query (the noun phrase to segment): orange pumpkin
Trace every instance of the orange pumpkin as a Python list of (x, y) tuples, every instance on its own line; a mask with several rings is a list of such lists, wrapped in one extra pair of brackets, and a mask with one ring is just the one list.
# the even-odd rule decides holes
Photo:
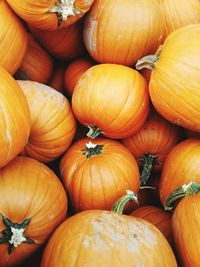
[(161, 0), (160, 3), (161, 7), (161, 11), (163, 15), (164, 19), (165, 29), (163, 39), (164, 41), (169, 34), (177, 29), (190, 24), (200, 23), (200, 7), (199, 0), (189, 0), (191, 1), (186, 0), (182, 0), (181, 3), (181, 9), (180, 6), (180, 0)]
[(140, 129), (133, 135), (127, 138), (122, 140), (124, 145), (126, 146), (137, 160), (142, 169), (141, 178), (141, 183), (145, 185), (151, 172), (152, 171), (159, 171), (162, 169), (163, 163), (167, 155), (170, 151), (178, 142), (180, 138), (180, 129), (166, 120), (162, 117), (156, 112), (152, 109), (146, 121)]
[(104, 63), (115, 63), (129, 66), (135, 63), (140, 57), (150, 53), (154, 53), (159, 45), (162, 38), (164, 27), (163, 20), (159, 5), (156, 0), (137, 0), (133, 1), (131, 0), (118, 0), (116, 4), (116, 0), (96, 0), (86, 17), (86, 22), (84, 28), (84, 42), (89, 53), (97, 62)]
[(61, 176), (66, 190), (70, 197), (72, 206), (76, 212), (91, 209), (103, 209), (110, 210), (116, 200), (120, 197), (129, 189), (137, 193), (139, 189), (139, 170), (136, 162), (134, 158), (125, 146), (116, 141), (101, 138), (94, 140), (88, 138), (84, 138), (74, 143), (63, 156), (60, 165)]
[(200, 132), (200, 74), (200, 24), (196, 24), (183, 27), (170, 34), (165, 41), (162, 48), (156, 55), (145, 57), (137, 62), (136, 67), (138, 70), (146, 66), (147, 67), (153, 69), (151, 75), (149, 87), (151, 100), (154, 106), (159, 113), (168, 120), (185, 128)]
[(65, 66), (62, 65), (64, 64), (62, 64), (58, 62), (54, 64), (54, 68), (53, 71), (51, 78), (51, 79), (48, 84), (51, 87), (61, 93), (64, 94), (64, 80)]
[(168, 267), (178, 267), (173, 253), (168, 243), (164, 237), (156, 227), (150, 223), (140, 219), (124, 215), (120, 215), (114, 212), (95, 210), (97, 211), (85, 211), (71, 217), (58, 227), (50, 239), (46, 247), (42, 258), (41, 267), (61, 267), (65, 266), (76, 267), (96, 267), (94, 266), (103, 267), (107, 266), (114, 267), (123, 267), (144, 266), (153, 267), (157, 266)]
[(49, 31), (54, 30), (58, 28), (63, 28), (68, 26), (72, 24), (81, 18), (90, 8), (94, 0), (61, 0), (51, 1), (53, 0), (40, 1), (30, 0), (6, 0), (12, 8), (22, 19), (31, 24), (35, 27), (42, 29), (49, 30)]
[(17, 157), (6, 166), (0, 170), (0, 192), (1, 196), (0, 203), (0, 211), (1, 215), (0, 222), (0, 230), (1, 234), (0, 241), (0, 267), (7, 267), (16, 265), (24, 260), (38, 249), (41, 245), (45, 243), (57, 226), (66, 218), (67, 208), (67, 198), (63, 186), (57, 177), (49, 168), (35, 160), (23, 157)]
[(82, 36), (82, 20), (79, 21), (66, 28), (52, 31), (48, 31), (35, 28), (29, 25), (29, 28), (31, 32), (37, 40), (49, 53), (50, 54), (56, 58), (61, 60), (65, 60), (65, 61), (74, 59), (82, 55), (84, 50), (84, 46)]
[(88, 69), (94, 65), (91, 60), (90, 60), (86, 58), (80, 58), (71, 62), (67, 67), (65, 71), (64, 78), (64, 82), (66, 91), (69, 96), (72, 96), (74, 89), (76, 85), (82, 74), (86, 72)]
[(15, 14), (14, 14), (10, 8), (4, 0), (0, 0), (0, 23), (1, 27), (0, 34), (0, 66), (1, 66), (6, 69), (9, 73), (13, 75), (20, 66), (22, 63), (24, 57), (27, 50), (27, 35), (25, 30), (22, 24)]
[(21, 80), (30, 80), (42, 83), (47, 83), (50, 78), (52, 74), (53, 69), (53, 65), (52, 58), (48, 54), (37, 42), (31, 35), (32, 34), (28, 34), (28, 49), (24, 58), (22, 64), (19, 69), (15, 75), (15, 78)]
[(71, 109), (70, 105), (68, 101), (63, 95), (52, 88), (47, 86), (46, 85), (31, 81), (17, 81), (23, 91), (26, 97), (28, 102), (31, 115), (31, 131), (27, 145), (24, 149), (23, 154), (31, 157), (43, 162), (47, 162), (51, 161), (55, 159), (65, 152), (70, 145), (73, 138), (75, 134), (76, 128), (76, 122)]
[(149, 99), (147, 83), (143, 77), (137, 71), (125, 66), (114, 64), (101, 64), (94, 66), (85, 72), (81, 77), (75, 87), (72, 98), (72, 107), (75, 115), (82, 124), (88, 126), (90, 129), (88, 136), (94, 138), (101, 134), (111, 138), (117, 138), (115, 139), (125, 138), (133, 134), (141, 128), (147, 117), (149, 110)]
[(4, 166), (21, 152), (26, 144), (30, 133), (30, 114), (27, 102), (22, 90), (20, 88), (17, 83), (13, 78), (7, 71), (0, 67), (0, 130), (0, 168)]
[(168, 155), (166, 159), (162, 170), (159, 190), (160, 192), (160, 197), (162, 204), (166, 205), (166, 203), (171, 192), (183, 185), (188, 183), (192, 181), (196, 182), (200, 182), (200, 170), (199, 166), (200, 162), (200, 140), (191, 138), (183, 141), (174, 147)]

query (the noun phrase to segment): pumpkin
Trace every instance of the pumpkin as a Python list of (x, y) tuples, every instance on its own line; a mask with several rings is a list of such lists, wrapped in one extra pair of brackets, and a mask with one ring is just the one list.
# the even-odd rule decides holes
[(6, 267), (13, 266), (18, 264), (35, 252), (42, 244), (44, 244), (58, 225), (63, 222), (66, 217), (67, 209), (67, 197), (63, 187), (57, 176), (47, 167), (36, 160), (24, 157), (17, 157), (6, 166), (0, 170), (0, 192), (1, 196), (0, 203), (0, 211), (1, 215), (0, 222), (0, 230), (1, 234), (0, 241), (0, 267)]
[(153, 69), (150, 80), (149, 89), (151, 99), (154, 106), (159, 113), (168, 120), (183, 127), (199, 132), (200, 130), (200, 104), (199, 106), (200, 98), (200, 24), (195, 24), (180, 28), (169, 35), (165, 41), (160, 51), (156, 55), (144, 57), (136, 63), (136, 68), (139, 70), (145, 66)]
[(88, 138), (83, 138), (73, 144), (66, 152), (62, 158), (60, 164), (60, 170), (64, 186), (70, 198), (74, 211), (77, 212), (90, 209), (103, 209), (110, 210), (116, 200), (124, 194), (127, 190), (131, 190), (137, 193), (139, 189), (139, 170), (136, 161), (127, 148), (118, 142), (113, 140), (100, 138), (95, 140)]
[(30, 114), (27, 101), (21, 89), (17, 83), (13, 78), (7, 71), (0, 67), (0, 130), (0, 169), (4, 166), (14, 158), (22, 151), (28, 140), (30, 132)]
[(29, 139), (24, 149), (22, 154), (36, 159), (43, 162), (47, 162), (51, 161), (55, 159), (65, 152), (70, 145), (75, 133), (76, 129), (76, 122), (71, 109), (70, 105), (68, 101), (63, 95), (52, 88), (40, 83), (35, 82), (31, 81), (17, 81), (24, 93), (28, 102), (31, 115), (31, 130), (30, 134)]
[(94, 266), (103, 267), (107, 266), (114, 267), (121, 267), (144, 266), (153, 267), (157, 266), (168, 267), (178, 267), (173, 253), (168, 243), (162, 234), (155, 226), (148, 222), (140, 219), (125, 215), (118, 214), (115, 212), (95, 210), (81, 212), (68, 219), (57, 228), (48, 242), (42, 258), (41, 267), (62, 267), (66, 266), (75, 267), (96, 267)]
[(59, 0), (51, 1), (53, 0), (39, 1), (38, 0), (37, 4), (35, 0), (23, 0), (25, 1), (17, 0), (7, 0), (8, 3), (15, 12), (19, 16), (28, 23), (32, 24), (34, 27), (51, 31), (59, 28), (63, 28), (68, 26), (72, 24), (81, 18), (90, 8), (94, 0), (86, 0), (88, 1), (80, 0)]
[(37, 40), (45, 49), (50, 54), (56, 58), (60, 60), (64, 60), (65, 61), (74, 59), (82, 55), (84, 50), (84, 46), (82, 36), (82, 20), (68, 27), (63, 29), (59, 29), (52, 31), (48, 31), (35, 28), (30, 25), (29, 26), (30, 31)]
[(51, 87), (61, 93), (64, 94), (64, 80), (65, 66), (63, 66), (63, 64), (59, 62), (56, 62), (54, 65), (54, 67), (52, 75), (50, 80), (48, 84)]
[(144, 1), (136, 0), (118, 0), (116, 4), (116, 0), (96, 0), (86, 17), (86, 20), (84, 28), (84, 42), (89, 53), (97, 62), (104, 63), (115, 63), (129, 66), (135, 63), (140, 57), (150, 53), (154, 53), (161, 42), (164, 26), (163, 20), (159, 5), (156, 0), (142, 0)]
[(137, 160), (142, 169), (141, 174), (141, 183), (145, 185), (150, 175), (151, 171), (159, 171), (162, 169), (163, 163), (167, 155), (170, 151), (178, 142), (180, 138), (180, 131), (178, 127), (172, 124), (159, 115), (154, 109), (152, 109), (146, 121), (140, 129), (133, 135), (127, 138), (122, 140), (124, 145), (126, 146)]
[(199, 167), (200, 161), (200, 140), (191, 138), (185, 140), (181, 142), (172, 149), (168, 155), (166, 159), (162, 170), (159, 189), (160, 193), (160, 197), (162, 204), (166, 205), (168, 201), (168, 198), (171, 192), (183, 185), (188, 183), (192, 181), (196, 182), (200, 182), (200, 171)]
[(90, 60), (86, 58), (80, 58), (71, 62), (67, 67), (64, 74), (64, 82), (66, 91), (69, 96), (72, 96), (75, 86), (82, 74), (86, 72), (86, 70), (87, 70), (94, 65), (91, 60)]
[(108, 137), (116, 139), (125, 138), (133, 134), (141, 128), (147, 118), (149, 110), (149, 99), (147, 83), (143, 77), (137, 71), (125, 66), (114, 64), (100, 64), (92, 67), (83, 74), (77, 83), (72, 96), (72, 108), (76, 117), (83, 125), (88, 126), (90, 130), (87, 136), (94, 138), (102, 134)]
[(146, 220), (146, 221), (150, 222), (158, 228), (162, 233), (171, 245), (173, 245), (173, 239), (171, 221), (171, 215), (169, 212), (165, 211), (159, 207), (151, 206), (143, 206), (138, 208), (130, 215), (132, 216)]
[(20, 21), (7, 4), (6, 1), (2, 0), (0, 2), (0, 23), (1, 27), (0, 34), (0, 66), (1, 66), (6, 69), (9, 73), (13, 75), (20, 66), (22, 63), (24, 57), (27, 50), (27, 35), (24, 27)]
[(31, 35), (32, 34), (28, 34), (28, 49), (24, 58), (22, 64), (19, 69), (15, 74), (15, 78), (17, 79), (24, 80), (30, 80), (42, 83), (47, 83), (49, 80), (52, 74), (53, 68), (53, 62), (51, 57), (47, 53), (37, 42)]
[(181, 3), (181, 9), (180, 6), (180, 1), (178, 0), (162, 0), (164, 1), (160, 1), (161, 9), (164, 19), (165, 28), (163, 42), (169, 34), (177, 29), (190, 24), (200, 23), (200, 7), (199, 0), (189, 0), (191, 1), (186, 0), (182, 0)]

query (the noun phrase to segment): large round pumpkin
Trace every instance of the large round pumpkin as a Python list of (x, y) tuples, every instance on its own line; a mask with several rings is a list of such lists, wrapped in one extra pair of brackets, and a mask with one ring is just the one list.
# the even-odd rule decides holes
[(4, 67), (10, 74), (14, 74), (16, 71), (20, 66), (21, 65), (27, 49), (27, 35), (25, 30), (22, 24), (15, 14), (12, 11), (8, 5), (5, 0), (0, 0), (0, 23), (1, 27), (0, 32), (0, 66)]
[(200, 167), (199, 169), (200, 161), (200, 139), (188, 139), (183, 141), (174, 147), (168, 155), (166, 159), (162, 170), (160, 184), (160, 197), (162, 204), (164, 204), (168, 196), (176, 189), (192, 181), (200, 183)]
[(140, 129), (140, 128), (144, 123), (147, 117), (149, 109), (149, 99), (147, 83), (143, 77), (137, 71), (125, 66), (114, 64), (98, 64), (100, 65), (93, 66), (82, 75), (75, 87), (72, 98), (72, 107), (75, 115), (82, 124), (87, 126), (91, 129), (88, 135), (95, 138), (98, 134), (102, 134), (108, 137), (118, 139), (127, 137), (133, 134)]
[(65, 188), (69, 195), (73, 207), (76, 212), (89, 209), (103, 209), (110, 210), (118, 198), (125, 194), (126, 190), (131, 190), (137, 193), (139, 189), (139, 170), (136, 161), (126, 147), (116, 141), (101, 138), (94, 140), (88, 138), (84, 138), (74, 143), (63, 156), (60, 165), (61, 174)]
[(56, 29), (66, 27), (72, 24), (81, 18), (90, 8), (94, 0), (86, 0), (88, 1), (80, 0), (54, 0), (56, 1), (48, 0), (44, 1), (26, 0), (20, 1), (22, 0), (6, 0), (12, 8), (22, 19), (31, 24), (35, 27), (51, 31)]
[(15, 74), (15, 78), (19, 80), (30, 80), (42, 83), (47, 83), (49, 80), (52, 74), (53, 68), (53, 61), (51, 57), (37, 42), (31, 35), (32, 34), (28, 34), (28, 48), (22, 63), (19, 69)]
[(0, 168), (4, 166), (21, 152), (26, 144), (27, 143), (30, 131), (30, 114), (27, 101), (23, 92), (17, 83), (13, 78), (7, 71), (0, 67), (0, 130)]
[(137, 62), (136, 66), (138, 70), (144, 66), (148, 66), (153, 69), (151, 75), (149, 87), (151, 100), (154, 106), (161, 115), (173, 123), (192, 130), (200, 132), (200, 51), (200, 24), (195, 24), (193, 25), (185, 26), (175, 31), (168, 36), (157, 56), (152, 56), (144, 58)]
[(28, 102), (31, 115), (31, 130), (28, 142), (24, 149), (23, 154), (31, 157), (43, 162), (47, 162), (51, 161), (55, 159), (65, 152), (70, 145), (73, 138), (75, 134), (76, 128), (76, 122), (72, 112), (71, 107), (68, 101), (62, 94), (50, 87), (43, 84), (31, 81), (17, 81), (23, 91), (26, 97)]
[(164, 27), (162, 15), (157, 0), (125, 0), (96, 0), (89, 12), (86, 18), (86, 22), (84, 28), (84, 39), (86, 47), (89, 53), (97, 62), (104, 63), (115, 63), (129, 66), (135, 63), (140, 57), (150, 53), (154, 53), (159, 45), (162, 38)]
[(67, 198), (63, 187), (57, 176), (46, 166), (33, 159), (22, 157), (17, 157), (6, 166), (0, 170), (0, 215), (0, 230), (1, 234), (0, 241), (0, 267), (7, 267), (16, 265), (32, 254), (40, 246), (45, 243), (56, 227), (66, 218), (67, 208)]
[(178, 267), (173, 253), (168, 243), (162, 234), (150, 223), (140, 219), (124, 215), (119, 215), (114, 212), (95, 210), (97, 211), (85, 211), (71, 217), (58, 227), (49, 241), (46, 247), (42, 258), (41, 267), (63, 267), (67, 266), (74, 267), (103, 267), (107, 266), (114, 267), (134, 267), (144, 266), (153, 267), (157, 266), (168, 267)]

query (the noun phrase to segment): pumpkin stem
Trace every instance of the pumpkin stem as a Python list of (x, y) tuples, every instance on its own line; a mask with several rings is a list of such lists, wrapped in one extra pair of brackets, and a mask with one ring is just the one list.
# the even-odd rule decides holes
[(102, 153), (103, 145), (101, 145), (95, 144), (90, 141), (91, 142), (89, 142), (86, 144), (86, 148), (82, 149), (83, 153), (83, 155), (84, 155), (88, 158), (90, 158), (95, 155)]
[(141, 70), (145, 68), (152, 70), (154, 69), (155, 62), (156, 63), (159, 59), (161, 53), (162, 47), (163, 46), (160, 46), (156, 53), (157, 54), (152, 55), (148, 55), (143, 57), (137, 61), (135, 66), (136, 70)]
[(164, 206), (165, 210), (173, 210), (175, 207), (176, 202), (186, 196), (191, 196), (196, 194), (200, 192), (200, 184), (197, 183), (192, 181), (191, 183), (185, 184), (179, 188), (174, 190), (166, 199), (164, 203)]
[(24, 220), (21, 224), (15, 223), (14, 223), (9, 219), (3, 215), (1, 213), (0, 215), (1, 217), (3, 222), (6, 227), (1, 231), (2, 235), (2, 237), (0, 237), (0, 244), (8, 243), (9, 244), (8, 249), (8, 254), (11, 254), (14, 250), (17, 247), (22, 243), (32, 244), (36, 242), (35, 241), (27, 237), (26, 237), (24, 233), (27, 227), (31, 220), (31, 218), (28, 218)]
[(100, 130), (100, 129), (93, 125), (88, 125), (86, 126), (90, 129), (89, 130), (87, 134), (88, 137), (94, 139), (98, 137), (104, 133)]
[(48, 11), (48, 13), (56, 13), (56, 14), (58, 18), (58, 27), (60, 26), (63, 21), (68, 20), (66, 19), (70, 16), (80, 15), (81, 13), (81, 11), (79, 9), (75, 8), (74, 3), (75, 5), (75, 0), (57, 0), (56, 4), (55, 2), (55, 7), (50, 8)]
[(118, 213), (119, 214), (123, 214), (124, 209), (126, 205), (130, 202), (134, 202), (133, 201), (137, 203), (138, 204), (139, 204), (138, 201), (138, 195), (134, 192), (130, 190), (126, 190), (126, 194), (117, 200), (113, 206), (111, 210)]
[(144, 155), (144, 157), (140, 158), (139, 161), (143, 161), (143, 167), (142, 172), (140, 178), (140, 182), (141, 186), (146, 185), (146, 183), (151, 173), (152, 168), (155, 161), (157, 157), (156, 155)]

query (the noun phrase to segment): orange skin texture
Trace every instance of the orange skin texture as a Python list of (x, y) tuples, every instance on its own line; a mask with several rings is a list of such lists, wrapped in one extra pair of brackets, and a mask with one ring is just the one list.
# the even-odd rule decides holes
[(168, 36), (162, 48), (159, 60), (155, 64), (150, 79), (149, 90), (151, 99), (154, 106), (159, 113), (168, 120), (183, 127), (199, 132), (200, 130), (200, 107), (199, 103), (200, 99), (200, 42), (200, 24), (196, 24), (183, 27), (175, 31)]
[(0, 23), (1, 27), (0, 36), (0, 66), (4, 68), (12, 75), (15, 73), (22, 63), (24, 57), (27, 50), (27, 34), (22, 24), (15, 14), (12, 11), (6, 2), (7, 1), (1, 0), (0, 3)]
[(75, 134), (76, 128), (76, 121), (74, 117), (68, 100), (63, 95), (52, 88), (43, 84), (31, 81), (17, 81), (23, 91), (25, 95), (28, 102), (31, 115), (31, 130), (28, 142), (25, 148), (24, 147), (23, 155), (29, 156), (43, 162), (48, 162), (53, 160), (57, 158), (67, 150), (70, 145)]
[(18, 16), (19, 16), (28, 23), (32, 24), (34, 27), (50, 31), (55, 30), (59, 28), (65, 28), (73, 24), (81, 18), (90, 8), (94, 0), (87, 0), (89, 1), (81, 0), (76, 0), (75, 3), (75, 8), (76, 8), (81, 11), (81, 14), (77, 14), (74, 16), (69, 16), (66, 20), (62, 22), (60, 26), (58, 28), (58, 18), (56, 14), (55, 13), (51, 13), (50, 14), (49, 9), (56, 7), (56, 3), (60, 3), (60, 1), (50, 0), (43, 1), (39, 0), (23, 0), (25, 1), (17, 0), (7, 0), (8, 3)]
[(45, 49), (50, 54), (56, 58), (60, 60), (64, 60), (66, 61), (74, 59), (78, 57), (83, 56), (82, 55), (84, 51), (84, 46), (82, 36), (82, 19), (66, 28), (62, 29), (58, 29), (53, 31), (48, 31), (35, 28), (30, 25), (29, 26), (30, 31), (37, 40)]
[(14, 158), (22, 151), (28, 140), (30, 132), (31, 123), (30, 118), (30, 114), (27, 101), (21, 89), (17, 83), (13, 78), (7, 71), (0, 67), (0, 130), (0, 168), (4, 166)]
[(92, 67), (82, 75), (75, 87), (72, 98), (72, 108), (75, 115), (80, 122), (84, 125), (93, 125), (100, 129), (105, 136), (115, 139), (126, 138), (139, 130), (144, 123), (148, 115), (149, 109), (149, 97), (147, 84), (144, 78), (137, 71), (125, 66), (114, 64), (100, 64)]
[(47, 83), (49, 80), (52, 74), (53, 68), (53, 62), (51, 57), (37, 42), (31, 35), (32, 34), (28, 34), (28, 48), (26, 54), (20, 67), (18, 71), (15, 75), (15, 78), (19, 80), (19, 79), (26, 80), (30, 80), (42, 83)]
[(89, 53), (94, 60), (101, 63), (115, 63), (129, 66), (134, 64), (142, 56), (154, 53), (161, 42), (164, 29), (164, 24), (161, 12), (160, 11), (160, 7), (156, 0), (134, 0), (136, 1), (128, 0), (96, 0), (86, 17), (86, 20), (84, 28), (84, 42)]
[(47, 244), (42, 258), (41, 267), (63, 267), (67, 266), (74, 267), (96, 267), (94, 266), (103, 267), (107, 266), (114, 267), (123, 267), (144, 266), (153, 267), (157, 266), (168, 267), (178, 267), (173, 253), (168, 243), (164, 237), (156, 227), (150, 223), (141, 219), (135, 218), (131, 216), (119, 215), (115, 212), (94, 210), (96, 211), (85, 211), (71, 217), (58, 227)]
[(199, 227), (200, 223), (199, 211), (200, 207), (200, 193), (192, 196), (187, 197), (187, 196), (182, 199), (176, 207), (172, 217), (172, 227), (175, 245), (176, 245), (177, 252), (182, 262), (181, 266), (188, 267), (200, 267), (199, 256), (199, 237), (200, 231)]
[(172, 124), (159, 115), (159, 114), (152, 109), (146, 121), (140, 129), (133, 135), (127, 138), (122, 140), (123, 144), (127, 147), (137, 160), (141, 167), (142, 163), (138, 160), (146, 155), (156, 155), (157, 157), (153, 165), (153, 171), (160, 171), (162, 168), (165, 159), (168, 154), (171, 150), (178, 142), (180, 138), (180, 130), (177, 126)]
[[(0, 203), (0, 213), (7, 217), (13, 222), (22, 223), (26, 218), (31, 218), (31, 220), (25, 231), (25, 235), (35, 241), (35, 244), (30, 244), (22, 243), (14, 249), (13, 253), (9, 255), (8, 252), (8, 244), (0, 244), (0, 266), (5, 267), (14, 266), (27, 258), (37, 250), (41, 245), (45, 243), (57, 226), (65, 220), (67, 211), (67, 197), (63, 187), (57, 176), (46, 166), (39, 162), (33, 159), (22, 157), (17, 157), (6, 166), (0, 170), (0, 192), (1, 196)], [(0, 222), (0, 231), (6, 228), (1, 219)]]
[(200, 161), (200, 140), (191, 138), (183, 141), (174, 147), (168, 155), (166, 159), (162, 170), (160, 182), (160, 189), (159, 187), (161, 203), (163, 204), (165, 200), (170, 194), (171, 192), (185, 184), (186, 184), (192, 181), (200, 183), (200, 171), (199, 167)]
[(65, 71), (64, 78), (64, 82), (66, 91), (69, 96), (72, 96), (74, 89), (76, 85), (82, 74), (86, 72), (88, 69), (94, 65), (91, 60), (90, 60), (86, 58), (80, 58), (71, 62), (67, 67)]
[(191, 1), (186, 0), (182, 0), (180, 6), (180, 1), (178, 0), (160, 0), (161, 11), (163, 15), (164, 20), (165, 28), (163, 39), (163, 42), (169, 34), (177, 29), (187, 25), (192, 24), (200, 23), (200, 9), (199, 0), (189, 0)]
[(132, 216), (143, 219), (150, 222), (157, 227), (166, 238), (169, 242), (171, 245), (173, 242), (172, 230), (171, 221), (171, 214), (158, 207), (152, 206), (142, 206), (137, 209), (132, 213), (131, 214)]
[[(129, 151), (119, 142), (108, 139), (98, 138), (100, 139), (92, 140), (89, 138), (84, 138), (74, 143), (64, 155), (60, 163), (60, 170), (65, 189), (69, 195), (74, 211), (77, 212), (90, 209), (103, 209), (110, 210), (116, 201), (129, 189), (137, 193), (139, 189), (139, 182), (140, 176), (138, 167), (136, 161)], [(94, 144), (103, 145), (101, 153), (94, 155), (89, 158), (84, 155), (82, 150), (86, 148), (86, 144), (90, 141)]]
[(64, 79), (65, 67), (60, 63), (60, 64), (58, 63), (54, 65), (54, 67), (50, 82), (47, 84), (51, 87), (61, 93), (64, 94)]

